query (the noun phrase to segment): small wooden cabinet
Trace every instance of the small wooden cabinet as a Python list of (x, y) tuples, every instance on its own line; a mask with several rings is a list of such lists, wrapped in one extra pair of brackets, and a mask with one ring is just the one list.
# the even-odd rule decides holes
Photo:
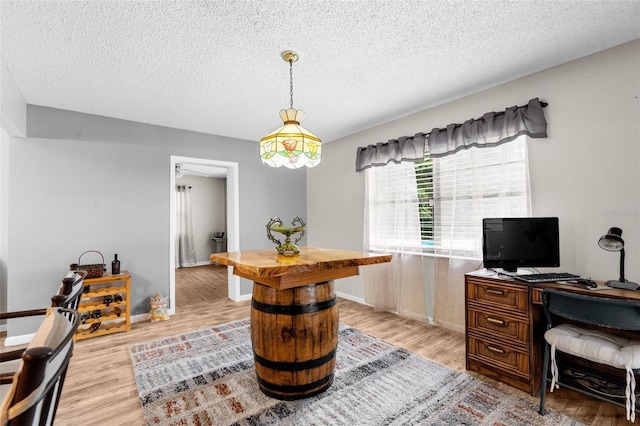
[(81, 298), (78, 308), (81, 318), (81, 323), (76, 334), (76, 340), (88, 338), (130, 330), (130, 275), (127, 270), (117, 275), (108, 274), (98, 278), (89, 278), (84, 280), (84, 292)]
[(466, 278), (466, 368), (503, 382), (533, 394), (538, 392), (540, 379), (538, 366), (539, 358), (533, 337), (534, 331), (539, 325), (532, 316), (532, 297), (530, 285), (513, 281), (468, 274)]

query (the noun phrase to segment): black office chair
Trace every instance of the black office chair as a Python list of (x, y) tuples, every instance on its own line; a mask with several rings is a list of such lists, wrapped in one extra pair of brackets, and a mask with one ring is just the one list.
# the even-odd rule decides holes
[[(78, 308), (79, 302), (83, 293), (84, 285), (83, 281), (86, 277), (87, 271), (71, 271), (67, 273), (57, 293), (51, 299), (51, 307), (61, 307), (74, 310)], [(0, 352), (0, 385), (10, 383), (14, 374), (17, 369), (18, 361), (25, 350), (26, 346), (20, 346), (15, 349), (4, 350)], [(29, 310), (0, 313), (0, 319), (14, 319), (35, 316), (42, 316), (46, 315), (48, 308), (42, 308)]]
[[(547, 323), (540, 394), (540, 403), (539, 414), (544, 415), (546, 387), (550, 357), (552, 370), (551, 391), (560, 384), (566, 387), (621, 406), (626, 408), (626, 419), (634, 422), (636, 401), (635, 390), (636, 378), (640, 378), (640, 341), (621, 337), (621, 333), (609, 333), (607, 329), (640, 332), (640, 302), (623, 299), (599, 297), (545, 288), (542, 293), (543, 307)], [(625, 396), (616, 396), (585, 385), (591, 375), (601, 382), (610, 382), (612, 377), (619, 377), (621, 382), (620, 387), (625, 390)], [(583, 376), (583, 380), (573, 380), (560, 374), (559, 365), (565, 368), (566, 364)], [(563, 319), (563, 324), (553, 325), (555, 319)]]
[(79, 316), (77, 311), (70, 309), (53, 307), (48, 309), (45, 317), (31, 342), (22, 355), (22, 360), (17, 371), (14, 375), (9, 389), (0, 406), (0, 424), (11, 426), (38, 425), (53, 425), (59, 400), (69, 363), (73, 350), (73, 339), (79, 324)]

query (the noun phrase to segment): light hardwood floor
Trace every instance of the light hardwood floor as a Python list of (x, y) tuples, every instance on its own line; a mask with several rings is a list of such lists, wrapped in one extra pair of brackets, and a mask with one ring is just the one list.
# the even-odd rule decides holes
[[(128, 353), (128, 345), (211, 325), (248, 317), (250, 308), (248, 301), (237, 303), (226, 299), (226, 267), (212, 265), (200, 267), (178, 269), (176, 275), (176, 314), (168, 321), (156, 323), (146, 322), (133, 323), (130, 333), (119, 333), (80, 341), (76, 343), (74, 355), (71, 361), (57, 415), (56, 425), (80, 426), (91, 425), (143, 425), (144, 421)], [(444, 329), (384, 312), (376, 312), (370, 307), (344, 299), (339, 299), (340, 321), (357, 328), (408, 350), (457, 370), (464, 371), (464, 336)], [(567, 414), (588, 424), (599, 425), (628, 425), (622, 408), (598, 401), (571, 391), (561, 389), (548, 396), (547, 407)], [(472, 374), (501, 388), (537, 402), (537, 398), (506, 385)]]

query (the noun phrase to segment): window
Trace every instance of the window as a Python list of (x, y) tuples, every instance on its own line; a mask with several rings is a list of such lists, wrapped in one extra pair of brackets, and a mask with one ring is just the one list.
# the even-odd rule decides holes
[(522, 136), (513, 141), (492, 147), (472, 148), (443, 157), (431, 159), (427, 152), (422, 162), (414, 163), (390, 164), (384, 167), (375, 167), (367, 170), (367, 222), (368, 244), (370, 250), (388, 250), (477, 259), (481, 259), (482, 219), (486, 217), (507, 217), (530, 216), (531, 210), (526, 136)]
[(418, 197), (418, 205), (419, 209), (421, 241), (424, 252), (433, 252), (434, 244), (434, 209), (435, 205), (433, 191), (433, 162), (428, 152), (425, 152), (425, 159), (421, 162), (415, 163), (415, 168)]
[(373, 167), (365, 170), (366, 194), (365, 199), (366, 245), (371, 250), (414, 253), (422, 254), (422, 250), (420, 234), (420, 223), (416, 176), (413, 162), (404, 162), (398, 164), (390, 163), (383, 167)]

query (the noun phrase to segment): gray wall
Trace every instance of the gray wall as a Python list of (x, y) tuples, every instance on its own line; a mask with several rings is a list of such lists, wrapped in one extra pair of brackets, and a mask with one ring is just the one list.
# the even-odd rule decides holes
[[(157, 292), (169, 294), (169, 228), (169, 210), (171, 155), (235, 162), (239, 163), (239, 198), (240, 250), (246, 250), (273, 247), (265, 236), (264, 227), (270, 217), (306, 216), (306, 170), (275, 169), (261, 164), (257, 142), (234, 139), (29, 105), (27, 112), (27, 138), (9, 138), (8, 227), (7, 251), (8, 281), (7, 287), (8, 311), (46, 306), (70, 263), (75, 262), (83, 251), (93, 249), (101, 251), (109, 264), (114, 253), (118, 253), (124, 268), (132, 274), (132, 314), (148, 313), (148, 298)], [(9, 336), (33, 332), (34, 324), (9, 324)]]
[(225, 232), (225, 238), (227, 229), (226, 222), (226, 178), (213, 178), (189, 175), (176, 178), (176, 185), (180, 185), (191, 186), (192, 224), (193, 224), (194, 240), (196, 255), (196, 260), (198, 264), (210, 264), (210, 255), (216, 251), (216, 245), (213, 240), (214, 232), (219, 231)]
[[(351, 249), (363, 249), (364, 173), (355, 173), (355, 157), (357, 147), (417, 133), (478, 117), (488, 111), (500, 111), (509, 106), (526, 104), (529, 99), (539, 97), (550, 104), (545, 110), (548, 123), (548, 138), (529, 141), (529, 151), (533, 214), (539, 216), (559, 216), (561, 231), (561, 269), (599, 280), (616, 279), (619, 275), (619, 254), (606, 252), (598, 247), (597, 240), (612, 226), (621, 226), (626, 246), (626, 278), (640, 283), (640, 39), (633, 42), (408, 116), (326, 144), (323, 148), (323, 161), (321, 166), (308, 171), (308, 238), (311, 245)], [(336, 282), (336, 290), (364, 298), (362, 280), (360, 276)]]

